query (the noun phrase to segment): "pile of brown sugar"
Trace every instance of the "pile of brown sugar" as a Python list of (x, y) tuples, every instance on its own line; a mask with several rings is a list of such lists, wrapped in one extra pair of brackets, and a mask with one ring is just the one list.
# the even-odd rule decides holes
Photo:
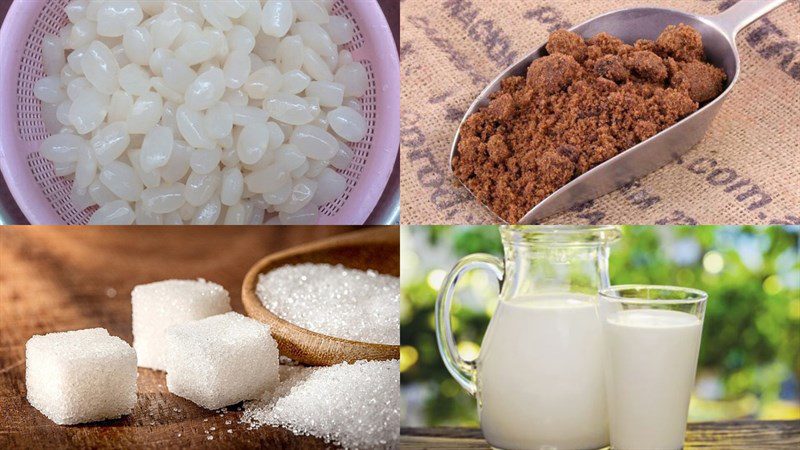
[(549, 54), (536, 60), (529, 66), (526, 77), (517, 76), (506, 79), (487, 107), (471, 115), (462, 126), (460, 141), (453, 157), (453, 172), (480, 200), (507, 222), (517, 222), (526, 212), (553, 192), (593, 167), (663, 130), (698, 109), (699, 104), (713, 99), (723, 91), (726, 75), (722, 70), (705, 62), (701, 35), (692, 27), (681, 24), (667, 27), (655, 41), (640, 40), (631, 46), (604, 32), (586, 40), (566, 30), (559, 30), (550, 35), (546, 48)]

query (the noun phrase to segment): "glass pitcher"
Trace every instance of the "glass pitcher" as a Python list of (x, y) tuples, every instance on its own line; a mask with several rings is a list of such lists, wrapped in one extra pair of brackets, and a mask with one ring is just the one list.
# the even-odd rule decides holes
[[(609, 245), (621, 235), (616, 227), (505, 226), (500, 228), (506, 261), (484, 254), (470, 255), (460, 260), (445, 279), (436, 304), (436, 331), (439, 350), (446, 367), (458, 383), (477, 399), (482, 432), (491, 446), (503, 449), (588, 449), (604, 447), (609, 443), (604, 383), (601, 328), (596, 311), (598, 290), (609, 286), (608, 265)], [(465, 361), (459, 356), (451, 327), (450, 312), (455, 285), (462, 274), (473, 269), (484, 269), (494, 273), (502, 284), (498, 304), (484, 337), (479, 355), (475, 361)]]

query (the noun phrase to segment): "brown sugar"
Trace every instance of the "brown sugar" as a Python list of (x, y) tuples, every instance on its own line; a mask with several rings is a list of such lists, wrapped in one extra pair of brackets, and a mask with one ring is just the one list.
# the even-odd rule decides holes
[(671, 80), (672, 85), (682, 88), (687, 91), (692, 100), (700, 103), (705, 102), (714, 98), (722, 91), (725, 77), (719, 75), (720, 69), (703, 62), (697, 61), (678, 62), (678, 69)]
[(639, 40), (632, 46), (604, 32), (586, 40), (566, 29), (552, 33), (546, 46), (549, 55), (536, 59), (528, 68), (526, 77), (516, 76), (504, 80), (487, 107), (471, 115), (461, 127), (461, 138), (453, 158), (453, 172), (480, 200), (507, 222), (516, 222), (535, 205), (577, 176), (674, 124), (697, 109), (700, 103), (713, 99), (722, 92), (726, 79), (724, 71), (705, 62), (700, 34), (690, 26), (668, 26), (655, 41)]
[(672, 25), (665, 28), (655, 42), (658, 50), (660, 50), (663, 56), (671, 57), (679, 61), (700, 61), (704, 60), (704, 53), (701, 35), (693, 28), (683, 24), (676, 26)]
[(560, 54), (572, 56), (578, 63), (585, 61), (587, 56), (588, 46), (580, 36), (565, 30), (557, 30), (550, 35), (545, 49), (551, 54)]
[(570, 56), (558, 54), (553, 55), (535, 60), (528, 68), (526, 83), (528, 87), (550, 94), (557, 94), (570, 85), (573, 81), (577, 79), (583, 70), (580, 64), (575, 61), (575, 59)]

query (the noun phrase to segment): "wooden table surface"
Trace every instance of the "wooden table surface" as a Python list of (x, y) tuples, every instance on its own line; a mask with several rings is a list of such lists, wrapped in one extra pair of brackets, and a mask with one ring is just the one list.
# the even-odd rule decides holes
[(0, 448), (112, 447), (117, 448), (196, 447), (207, 444), (225, 448), (252, 447), (298, 449), (327, 448), (323, 441), (309, 437), (298, 437), (283, 429), (267, 427), (252, 431), (237, 423), (241, 412), (231, 411), (222, 416), (169, 393), (163, 372), (139, 368), (137, 404), (132, 414), (117, 420), (74, 426), (57, 426), (26, 402), (24, 345), (33, 334), (104, 326), (113, 335), (132, 343), (130, 291), (135, 285), (170, 278), (205, 278), (223, 285), (229, 291), (233, 310), (243, 312), (240, 294), (242, 279), (251, 265), (270, 252), (351, 230), (337, 227), (128, 227), (111, 228), (89, 227), (0, 227)]
[[(692, 423), (688, 425), (684, 449), (800, 449), (800, 421), (730, 421), (728, 422), (714, 422)], [(400, 446), (404, 449), (490, 449), (479, 429), (457, 428), (402, 428), (401, 433)]]

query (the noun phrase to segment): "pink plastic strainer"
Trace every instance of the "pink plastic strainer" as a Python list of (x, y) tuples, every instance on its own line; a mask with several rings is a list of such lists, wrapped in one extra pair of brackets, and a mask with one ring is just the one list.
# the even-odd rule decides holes
[[(0, 168), (11, 192), (23, 213), (32, 224), (86, 224), (94, 208), (81, 211), (72, 206), (70, 198), (71, 181), (55, 174), (53, 165), (38, 153), (39, 143), (48, 136), (40, 116), (40, 104), (33, 94), (34, 83), (43, 76), (40, 45), (44, 34), (54, 34), (69, 21), (63, 9), (69, 0), (16, 0), (12, 5), (0, 30)], [(370, 86), (362, 102), (369, 129), (364, 140), (352, 146), (355, 156), (349, 168), (339, 172), (347, 178), (347, 187), (343, 196), (322, 207), (319, 224), (363, 224), (377, 203), (391, 174), (399, 147), (399, 61), (393, 37), (379, 5), (373, 0), (335, 0), (333, 13), (347, 16), (355, 24), (355, 37), (347, 46), (355, 60), (361, 61), (367, 69)]]

